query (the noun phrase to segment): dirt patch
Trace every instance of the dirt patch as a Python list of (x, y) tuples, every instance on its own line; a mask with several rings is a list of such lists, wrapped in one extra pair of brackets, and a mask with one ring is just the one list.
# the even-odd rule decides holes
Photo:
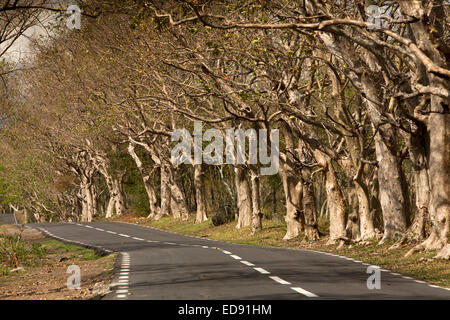
[[(67, 245), (55, 240), (43, 239), (38, 240), (31, 240), (35, 246), (39, 246), (44, 253), (36, 256), (33, 262), (23, 266), (16, 271), (9, 271), (0, 276), (0, 299), (5, 300), (77, 300), (94, 299), (109, 292), (109, 286), (111, 282), (116, 255), (110, 255), (102, 257), (96, 255), (93, 250), (71, 245)], [(67, 281), (71, 274), (66, 272), (70, 265), (76, 265), (80, 267), (81, 281), (80, 289), (67, 289)]]

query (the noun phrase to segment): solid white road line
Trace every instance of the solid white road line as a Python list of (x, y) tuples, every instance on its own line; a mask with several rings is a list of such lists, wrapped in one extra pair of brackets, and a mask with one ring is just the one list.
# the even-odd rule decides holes
[(291, 287), (291, 289), (306, 296), (311, 297), (318, 297), (317, 295), (304, 289), (300, 287)]

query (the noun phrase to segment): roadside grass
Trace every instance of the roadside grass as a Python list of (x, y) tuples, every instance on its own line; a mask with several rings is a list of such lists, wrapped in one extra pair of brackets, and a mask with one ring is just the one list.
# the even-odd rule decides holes
[[(14, 246), (21, 268), (14, 270), (16, 263), (12, 263), (9, 253), (0, 252), (0, 299), (51, 300), (79, 300), (94, 299), (109, 292), (109, 288), (113, 273), (117, 254), (112, 254), (105, 256), (98, 255), (94, 250), (75, 245), (64, 243), (54, 239), (43, 238), (28, 240), (19, 239), (20, 246)], [(67, 288), (67, 280), (70, 275), (66, 273), (69, 265), (76, 265), (80, 268), (81, 286), (79, 290), (71, 290)], [(0, 237), (0, 242), (7, 241), (9, 237)]]
[(67, 244), (53, 239), (49, 239), (42, 243), (42, 247), (46, 252), (51, 253), (67, 253), (69, 259), (75, 258), (79, 258), (84, 261), (95, 260), (100, 259), (102, 256), (96, 253), (94, 250), (79, 246), (75, 245)]
[[(263, 230), (251, 235), (250, 228), (235, 229), (235, 221), (217, 227), (213, 226), (211, 219), (199, 224), (194, 224), (195, 215), (190, 215), (189, 221), (176, 220), (168, 216), (156, 221), (148, 221), (147, 219), (130, 214), (122, 217), (114, 218), (114, 221), (124, 221), (152, 227), (173, 232), (240, 244), (298, 249), (306, 249), (330, 252), (349, 257), (396, 272), (429, 282), (440, 286), (450, 288), (450, 261), (431, 259), (436, 255), (436, 251), (419, 252), (409, 257), (403, 257), (414, 245), (409, 243), (395, 250), (388, 250), (394, 242), (388, 242), (379, 246), (376, 241), (370, 241), (364, 244), (354, 244), (340, 248), (336, 245), (326, 245), (327, 237), (323, 237), (317, 241), (305, 241), (302, 233), (297, 238), (287, 241), (282, 240), (286, 230), (284, 221), (263, 220)], [(321, 225), (318, 229), (324, 234), (327, 228)]]
[[(77, 258), (84, 261), (95, 260), (102, 258), (93, 250), (74, 245), (66, 244), (56, 240), (50, 239), (41, 239), (30, 242), (23, 240), (18, 240), (17, 237), (0, 237), (0, 245), (8, 251), (0, 250), (0, 276), (7, 276), (11, 275), (10, 270), (16, 267), (15, 263), (10, 258), (10, 254), (15, 254), (21, 267), (25, 268), (25, 269), (42, 266), (44, 264), (47, 257), (53, 255), (64, 255), (66, 258), (71, 259)], [(19, 243), (14, 249), (9, 244), (9, 240), (12, 240)], [(19, 274), (23, 273), (23, 270), (19, 270), (13, 274)], [(16, 252), (10, 252), (14, 250)]]

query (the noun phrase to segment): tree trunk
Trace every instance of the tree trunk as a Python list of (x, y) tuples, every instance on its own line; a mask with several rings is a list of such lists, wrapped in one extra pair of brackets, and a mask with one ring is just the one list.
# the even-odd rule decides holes
[(168, 168), (170, 188), (171, 198), (171, 210), (174, 218), (181, 218), (183, 222), (189, 220), (189, 212), (184, 194), (175, 178), (175, 173), (173, 167)]
[(235, 167), (235, 181), (237, 193), (238, 220), (236, 227), (238, 230), (242, 227), (246, 227), (251, 225), (252, 214), (251, 193), (250, 188), (248, 182), (246, 178), (246, 174), (247, 170), (243, 168)]
[(114, 214), (115, 200), (113, 196), (110, 196), (108, 203), (107, 209), (106, 212), (106, 218), (111, 218), (113, 215)]
[(432, 95), (431, 102), (431, 112), (428, 117), (428, 121), (427, 125), (429, 137), (429, 173), (431, 193), (430, 204), (431, 226), (431, 234), (424, 242), (412, 249), (406, 254), (408, 256), (417, 251), (438, 249), (440, 251), (435, 258), (450, 259), (450, 245), (449, 241), (450, 233), (450, 138), (450, 115), (448, 109), (449, 101)]
[(257, 171), (257, 168), (253, 167), (250, 170), (251, 177), (252, 193), (252, 234), (255, 234), (258, 230), (262, 230), (262, 219), (263, 215), (261, 211), (261, 207), (260, 186), (260, 178)]
[(293, 167), (293, 157), (295, 146), (292, 131), (288, 124), (284, 122), (281, 128), (285, 139), (286, 149), (284, 158), (281, 165), (279, 174), (280, 174), (282, 180), (284, 193), (285, 194), (286, 210), (285, 220), (286, 224), (286, 233), (283, 238), (283, 240), (289, 240), (298, 236), (300, 231), (303, 230), (303, 222), (301, 218), (302, 198), (302, 185), (301, 180)]
[(194, 165), (194, 176), (195, 196), (197, 208), (196, 209), (196, 216), (195, 223), (201, 223), (207, 220), (206, 204), (205, 197), (205, 191), (204, 180), (203, 169), (201, 164), (196, 164), (198, 165)]
[(119, 216), (123, 214), (125, 210), (125, 205), (123, 192), (122, 181), (124, 173), (120, 173), (116, 179), (113, 179), (113, 192), (115, 199), (115, 203), (114, 201), (116, 213)]
[(431, 223), (429, 210), (430, 206), (430, 193), (429, 170), (426, 147), (427, 141), (427, 136), (426, 127), (423, 125), (412, 124), (411, 128), (413, 132), (403, 134), (408, 146), (409, 154), (413, 172), (413, 183), (415, 191), (415, 213), (414, 218), (407, 232), (406, 237), (409, 240), (416, 240), (421, 241), (430, 235), (431, 229)]
[(339, 185), (338, 185), (334, 169), (330, 158), (318, 150), (314, 150), (314, 155), (319, 164), (325, 170), (325, 186), (327, 197), (327, 206), (328, 206), (330, 222), (329, 237), (327, 244), (332, 244), (341, 238), (346, 237), (346, 213), (344, 200)]
[[(319, 235), (317, 221), (317, 214), (312, 180), (311, 179), (311, 169), (305, 165), (301, 170), (301, 179), (303, 186), (302, 200), (303, 204), (303, 211), (305, 234), (305, 239), (311, 241), (319, 239)], [(297, 153), (297, 158), (303, 163), (311, 163), (313, 158), (312, 154), (303, 140), (299, 138)]]
[(405, 210), (406, 202), (404, 191), (404, 183), (402, 183), (402, 175), (399, 161), (390, 151), (383, 140), (380, 133), (377, 133), (375, 137), (376, 154), (378, 163), (378, 173), (379, 183), (380, 203), (382, 208), (384, 229), (384, 234), (380, 243), (384, 243), (385, 240), (398, 238), (403, 236), (407, 228), (406, 214)]
[(159, 220), (162, 216), (166, 215), (170, 215), (170, 211), (171, 193), (170, 187), (169, 174), (168, 169), (166, 165), (162, 164), (160, 168), (161, 182), (161, 209), (159, 213), (155, 216), (155, 220)]
[(301, 201), (302, 197), (302, 184), (300, 179), (292, 174), (290, 166), (285, 162), (283, 162), (282, 167), (280, 173), (282, 179), (285, 196), (286, 206), (286, 213), (285, 217), (286, 227), (287, 228), (286, 233), (283, 238), (283, 240), (289, 240), (294, 238), (298, 236), (301, 229), (302, 231), (302, 226), (301, 213), (299, 209), (303, 206)]

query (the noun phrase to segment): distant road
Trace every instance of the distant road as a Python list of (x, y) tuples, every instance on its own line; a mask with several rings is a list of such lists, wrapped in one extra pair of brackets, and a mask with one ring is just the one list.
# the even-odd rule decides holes
[(15, 218), (14, 214), (0, 214), (0, 225), (3, 224), (15, 224), (17, 223)]
[(31, 224), (30, 226), (39, 228), (53, 237), (100, 248), (109, 252), (120, 252), (119, 262), (116, 268), (114, 280), (114, 291), (103, 298), (108, 299), (173, 299), (177, 300), (192, 299), (224, 299), (228, 300), (241, 299), (370, 299), (450, 299), (450, 291), (388, 270), (381, 269), (381, 289), (368, 290), (367, 279), (372, 274), (367, 273), (368, 264), (348, 258), (316, 251), (298, 250), (240, 245), (186, 236), (131, 224), (108, 222), (93, 222), (91, 223), (51, 223)]

